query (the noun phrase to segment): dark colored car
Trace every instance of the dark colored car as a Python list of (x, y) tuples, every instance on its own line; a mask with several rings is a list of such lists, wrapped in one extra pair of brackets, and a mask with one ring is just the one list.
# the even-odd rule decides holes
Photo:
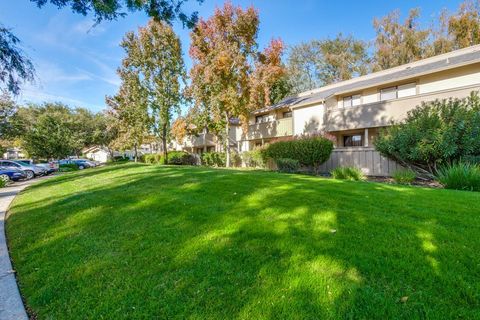
[(27, 178), (27, 176), (25, 172), (21, 170), (13, 168), (10, 168), (0, 167), (0, 179), (6, 181), (6, 182), (11, 181), (16, 181)]
[(67, 159), (63, 160), (59, 160), (58, 163), (61, 167), (61, 165), (72, 164), (76, 165), (79, 168), (77, 169), (84, 170), (82, 169), (90, 168), (91, 166), (88, 162), (88, 160), (82, 159)]

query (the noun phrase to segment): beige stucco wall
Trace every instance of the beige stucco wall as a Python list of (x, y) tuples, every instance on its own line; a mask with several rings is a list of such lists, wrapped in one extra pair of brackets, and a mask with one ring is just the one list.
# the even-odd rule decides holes
[(421, 77), (418, 80), (418, 90), (419, 94), (429, 93), (444, 90), (469, 86), (476, 84), (480, 84), (480, 63), (476, 64), (454, 69), (444, 71)]
[(306, 133), (311, 133), (317, 131), (322, 130), (323, 126), (324, 112), (324, 105), (322, 104), (307, 107), (295, 109), (293, 111), (293, 117), (294, 135), (298, 135)]

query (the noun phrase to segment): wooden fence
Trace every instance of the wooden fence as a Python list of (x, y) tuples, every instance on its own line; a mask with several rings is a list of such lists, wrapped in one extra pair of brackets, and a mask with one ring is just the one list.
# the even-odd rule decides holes
[(394, 171), (403, 168), (399, 164), (380, 155), (380, 153), (373, 148), (357, 147), (359, 148), (342, 148), (334, 149), (331, 156), (327, 162), (322, 165), (320, 169), (321, 173), (327, 173), (336, 168), (336, 167), (353, 166), (361, 169), (365, 175), (374, 176), (391, 176)]

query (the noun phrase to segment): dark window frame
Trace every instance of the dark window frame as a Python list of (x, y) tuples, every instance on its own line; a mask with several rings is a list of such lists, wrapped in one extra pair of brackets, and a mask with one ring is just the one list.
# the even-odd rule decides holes
[[(364, 135), (360, 134), (351, 134), (349, 135), (344, 135), (343, 138), (343, 146), (346, 147), (363, 147), (364, 145), (364, 139), (365, 139)], [(354, 137), (360, 137), (360, 140), (358, 141), (354, 141)]]
[(292, 111), (287, 111), (283, 112), (282, 116), (284, 117), (282, 118), (292, 118), (293, 114)]

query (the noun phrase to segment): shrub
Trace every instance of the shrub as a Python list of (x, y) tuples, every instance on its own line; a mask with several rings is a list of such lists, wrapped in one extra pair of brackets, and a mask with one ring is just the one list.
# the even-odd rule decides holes
[(294, 173), (298, 171), (300, 166), (300, 164), (298, 160), (292, 159), (280, 158), (275, 161), (279, 171), (281, 172), (290, 173)]
[(59, 165), (59, 171), (62, 172), (67, 172), (79, 170), (78, 166), (76, 164), (72, 163), (66, 163), (68, 164), (63, 164)]
[(279, 159), (293, 159), (298, 161), (300, 165), (308, 167), (313, 167), (314, 171), (318, 173), (319, 166), (326, 161), (327, 161), (330, 156), (333, 149), (333, 142), (330, 140), (322, 136), (302, 136), (289, 141), (280, 141), (268, 145), (265, 150), (265, 157), (270, 158), (276, 161)]
[(361, 170), (355, 167), (338, 167), (331, 171), (331, 175), (336, 179), (347, 180), (352, 180), (356, 181), (363, 180), (365, 177)]
[(405, 169), (401, 170), (397, 170), (393, 172), (392, 177), (396, 183), (403, 184), (411, 184), (416, 178), (416, 173), (411, 169)]
[[(172, 151), (168, 153), (168, 164), (177, 165), (194, 165), (196, 164), (196, 160), (194, 155), (188, 153), (183, 151)], [(165, 160), (163, 156), (160, 159), (160, 163), (163, 164), (165, 163)]]
[(203, 165), (207, 166), (224, 167), (225, 167), (226, 163), (226, 155), (225, 153), (217, 152), (206, 152), (201, 155), (201, 160)]
[(120, 162), (129, 161), (129, 158), (128, 157), (120, 156), (114, 156), (112, 160), (114, 161), (112, 162)]
[(437, 177), (439, 181), (445, 188), (450, 189), (462, 190), (475, 191), (480, 191), (480, 167), (479, 165), (463, 162), (457, 162), (457, 163), (450, 165), (445, 166), (439, 169), (438, 172)]
[(2, 188), (6, 186), (7, 185), (7, 181), (1, 178), (0, 179), (0, 188)]
[(261, 148), (256, 148), (251, 151), (247, 151), (243, 152), (241, 156), (243, 161), (247, 167), (260, 168), (264, 168), (266, 164), (265, 153), (265, 149)]
[(423, 176), (433, 177), (436, 173), (436, 169), (444, 165), (466, 159), (474, 162), (480, 159), (480, 105), (480, 98), (477, 93), (472, 93), (469, 98), (441, 100), (425, 103), (409, 112), (406, 119), (402, 123), (396, 124), (382, 131), (375, 141), (375, 147), (383, 155), (413, 169)]

